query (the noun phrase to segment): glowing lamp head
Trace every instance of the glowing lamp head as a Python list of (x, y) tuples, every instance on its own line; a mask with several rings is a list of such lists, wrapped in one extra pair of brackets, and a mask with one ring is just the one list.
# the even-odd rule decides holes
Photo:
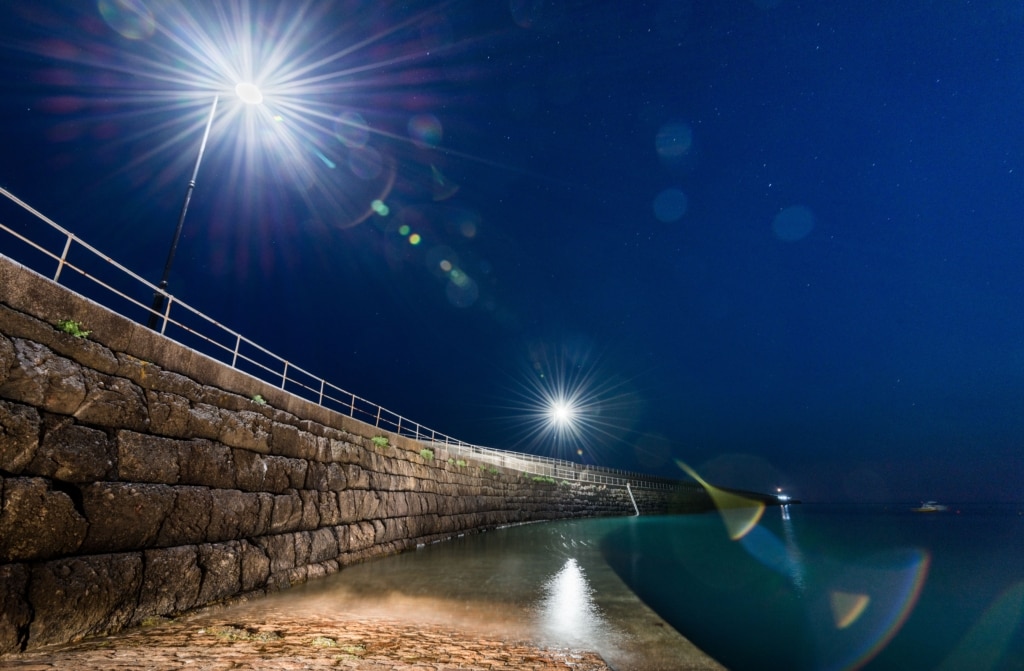
[(560, 426), (564, 426), (572, 423), (575, 414), (575, 410), (569, 402), (560, 400), (553, 403), (550, 409), (550, 418), (553, 423)]
[(235, 92), (240, 99), (247, 104), (256, 105), (260, 104), (263, 100), (263, 95), (260, 90), (255, 84), (248, 82), (241, 82), (236, 85)]

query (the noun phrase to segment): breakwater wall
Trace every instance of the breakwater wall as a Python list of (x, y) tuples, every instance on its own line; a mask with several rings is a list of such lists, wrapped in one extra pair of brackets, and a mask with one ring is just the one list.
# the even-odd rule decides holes
[[(541, 480), (515, 472), (454, 458), (437, 445), (428, 453), (422, 443), (386, 432), (284, 392), (171, 341), (0, 256), (0, 655), (110, 632), (242, 594), (274, 590), (335, 572), (351, 563), (506, 524), (573, 517), (633, 514), (633, 505), (625, 488)], [(637, 503), (643, 513), (664, 513), (679, 492), (633, 488)], [(85, 339), (55, 328), (61, 319), (74, 319), (92, 332)], [(700, 494), (683, 492), (701, 507)]]

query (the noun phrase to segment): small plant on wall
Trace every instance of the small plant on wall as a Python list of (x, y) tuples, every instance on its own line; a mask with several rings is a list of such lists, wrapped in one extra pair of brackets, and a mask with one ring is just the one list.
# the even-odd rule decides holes
[(371, 440), (375, 446), (382, 449), (389, 447), (389, 439), (385, 436), (375, 436), (371, 438)]
[(77, 338), (86, 338), (92, 331), (84, 330), (81, 322), (70, 319), (59, 320), (57, 324), (58, 329)]
[(257, 405), (266, 405), (266, 401), (260, 394), (256, 394), (251, 397), (251, 402)]
[(428, 448), (424, 448), (420, 450), (420, 456), (424, 459), (431, 462), (434, 458), (434, 452)]

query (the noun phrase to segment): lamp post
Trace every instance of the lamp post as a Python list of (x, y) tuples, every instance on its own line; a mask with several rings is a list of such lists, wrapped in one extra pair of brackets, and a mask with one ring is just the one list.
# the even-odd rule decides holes
[[(154, 296), (148, 327), (155, 330), (166, 299), (166, 290), (170, 273), (182, 231), (185, 218), (196, 183), (197, 177), (219, 101), (219, 94), (214, 97), (207, 120), (192, 174), (187, 186), (185, 195), (179, 215), (174, 235), (160, 282)], [(262, 102), (263, 97), (258, 87), (251, 83), (243, 82), (236, 85), (235, 92), (242, 101), (248, 104), (256, 105)]]

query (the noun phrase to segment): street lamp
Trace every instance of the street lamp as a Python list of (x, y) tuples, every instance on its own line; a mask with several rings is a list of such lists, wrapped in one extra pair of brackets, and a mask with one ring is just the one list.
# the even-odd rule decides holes
[[(188, 184), (174, 235), (159, 285), (154, 297), (148, 324), (149, 328), (156, 329), (160, 313), (163, 312), (169, 276), (182, 231), (184, 222), (208, 139), (210, 131), (216, 112), (220, 95), (214, 97), (202, 138), (198, 154), (192, 174)], [(242, 82), (235, 86), (235, 92), (239, 99), (248, 104), (255, 105), (262, 103), (263, 96), (260, 90), (254, 83)]]

